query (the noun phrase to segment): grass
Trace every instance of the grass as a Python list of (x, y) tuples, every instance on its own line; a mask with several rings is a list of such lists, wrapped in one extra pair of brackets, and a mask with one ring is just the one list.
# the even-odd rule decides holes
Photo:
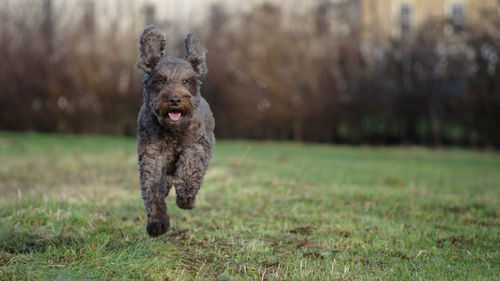
[(0, 133), (0, 280), (419, 280), (497, 280), (500, 275), (500, 154), (456, 149), (431, 149), (410, 147), (378, 148), (239, 141), (220, 141), (195, 207), (191, 212), (175, 207), (175, 193), (167, 198), (172, 227), (169, 233), (153, 240), (145, 232), (145, 212), (140, 198), (134, 138)]

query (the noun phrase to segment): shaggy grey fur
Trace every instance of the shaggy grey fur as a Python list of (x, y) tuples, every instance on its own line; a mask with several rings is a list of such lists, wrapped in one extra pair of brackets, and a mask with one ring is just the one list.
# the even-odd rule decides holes
[(215, 146), (214, 129), (214, 119), (209, 106), (200, 93), (201, 80), (207, 72), (206, 59), (206, 50), (200, 43), (196, 32), (190, 31), (185, 39), (186, 55), (184, 59), (165, 56), (166, 34), (156, 26), (147, 26), (140, 37), (140, 59), (136, 65), (144, 71), (144, 103), (140, 110), (138, 120), (138, 138), (137, 145), (140, 176), (141, 193), (147, 212), (147, 231), (150, 236), (159, 236), (169, 229), (169, 218), (166, 204), (164, 199), (173, 185), (177, 193), (176, 203), (181, 209), (192, 209), (195, 205), (195, 197), (201, 185)]

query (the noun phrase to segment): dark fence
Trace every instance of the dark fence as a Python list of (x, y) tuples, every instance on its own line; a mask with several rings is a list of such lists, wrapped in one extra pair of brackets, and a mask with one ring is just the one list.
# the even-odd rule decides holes
[[(202, 27), (197, 28), (208, 50), (209, 72), (203, 86), (203, 94), (210, 103), (216, 118), (216, 136), (223, 138), (250, 138), (342, 143), (400, 144), (500, 146), (500, 61), (500, 38), (498, 14), (485, 12), (481, 23), (471, 23), (458, 31), (448, 32), (450, 23), (444, 20), (429, 20), (410, 36), (387, 40), (384, 44), (370, 45), (368, 52), (362, 52), (363, 38), (359, 29), (352, 26), (350, 32), (338, 34), (325, 27), (324, 14), (319, 6), (317, 12), (302, 15), (299, 20), (313, 23), (314, 28), (305, 29), (291, 28), (286, 24), (280, 7), (266, 4), (243, 14), (230, 14), (220, 6), (214, 6)], [(127, 32), (119, 28), (123, 17), (109, 20), (104, 27), (97, 27), (92, 1), (83, 10), (80, 21), (65, 25), (59, 22), (62, 16), (54, 13), (50, 0), (44, 0), (41, 9), (24, 10), (22, 16), (0, 11), (0, 55), (3, 59), (0, 69), (0, 129), (79, 133), (135, 134), (137, 112), (142, 101), (141, 76), (136, 67), (139, 31)], [(168, 42), (170, 54), (182, 56), (182, 39), (178, 36)], [(154, 21), (154, 10), (148, 6), (146, 20)], [(169, 31), (169, 23), (157, 23)]]

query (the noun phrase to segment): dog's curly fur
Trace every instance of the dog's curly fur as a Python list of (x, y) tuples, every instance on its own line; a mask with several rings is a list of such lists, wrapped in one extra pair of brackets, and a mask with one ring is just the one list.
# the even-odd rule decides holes
[(186, 56), (182, 59), (165, 55), (166, 37), (165, 33), (155, 26), (147, 26), (140, 37), (140, 59), (136, 65), (144, 71), (144, 103), (139, 111), (137, 148), (140, 170), (140, 179), (141, 193), (147, 212), (147, 233), (153, 237), (161, 235), (169, 229), (169, 219), (165, 199), (173, 185), (177, 193), (176, 203), (181, 209), (192, 209), (195, 205), (195, 197), (201, 185), (215, 146), (214, 127), (214, 119), (209, 106), (200, 93), (201, 80), (207, 72), (206, 59), (206, 50), (200, 43), (196, 32), (190, 30), (185, 40)]

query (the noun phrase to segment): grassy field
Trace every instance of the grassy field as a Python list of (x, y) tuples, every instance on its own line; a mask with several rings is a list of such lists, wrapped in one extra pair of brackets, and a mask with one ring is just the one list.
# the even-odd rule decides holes
[(498, 280), (500, 273), (500, 153), (451, 149), (438, 150), (406, 147), (378, 148), (239, 141), (233, 142), (220, 141), (193, 211), (180, 210), (175, 204), (175, 192), (167, 198), (172, 228), (166, 235), (153, 239), (145, 234), (145, 212), (140, 197), (134, 138), (84, 137), (56, 135), (0, 133), (0, 280), (333, 280)]

